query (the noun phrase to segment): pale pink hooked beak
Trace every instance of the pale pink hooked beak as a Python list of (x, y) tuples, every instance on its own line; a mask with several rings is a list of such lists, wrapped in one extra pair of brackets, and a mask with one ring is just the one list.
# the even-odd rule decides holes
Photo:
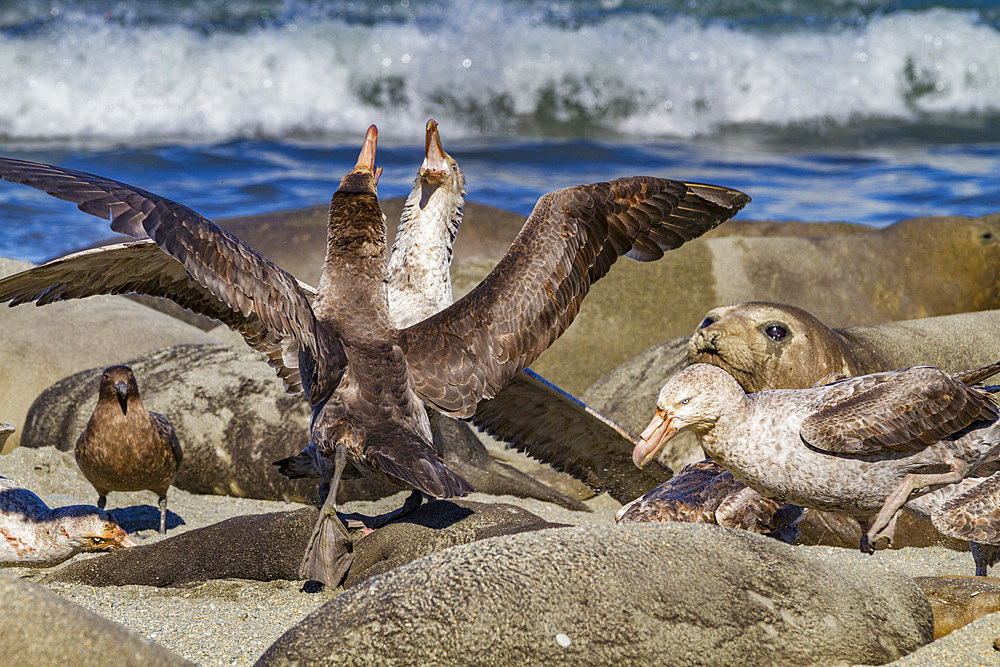
[(113, 531), (112, 541), (108, 545), (109, 550), (115, 550), (140, 546), (129, 534), (119, 527), (114, 527), (117, 529)]
[(373, 172), (376, 184), (382, 172), (382, 167), (376, 168), (374, 164), (377, 145), (377, 128), (373, 123), (368, 129), (366, 135), (355, 169), (363, 168)]
[(644, 467), (675, 434), (679, 429), (672, 425), (673, 419), (666, 411), (658, 408), (652, 420), (640, 436), (640, 441), (634, 448), (632, 457), (635, 465), (640, 468)]
[(437, 130), (438, 124), (432, 119), (427, 121), (425, 139), (425, 158), (420, 168), (420, 174), (425, 178), (432, 176), (439, 179), (450, 172), (447, 158), (440, 141), (440, 137)]

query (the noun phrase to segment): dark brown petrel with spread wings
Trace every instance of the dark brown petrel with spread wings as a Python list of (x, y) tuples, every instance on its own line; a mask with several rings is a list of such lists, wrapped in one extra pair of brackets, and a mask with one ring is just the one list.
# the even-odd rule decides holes
[[(493, 397), (512, 376), (535, 360), (572, 322), (588, 289), (622, 255), (650, 262), (729, 218), (750, 200), (744, 193), (721, 187), (640, 176), (569, 188), (542, 195), (524, 227), (495, 269), (471, 292), (445, 310), (400, 331), (391, 326), (387, 308), (385, 226), (376, 193), (376, 128), (370, 127), (357, 164), (342, 180), (331, 202), (327, 255), (316, 298), (311, 303), (295, 279), (245, 244), (187, 207), (134, 187), (80, 172), (11, 159), (0, 159), (0, 178), (38, 188), (75, 203), (85, 212), (112, 219), (112, 230), (136, 237), (148, 237), (182, 264), (189, 280), (179, 277), (172, 287), (154, 286), (152, 292), (226, 323), (267, 356), (291, 389), (302, 386), (313, 409), (311, 434), (320, 454), (335, 461), (332, 485), (301, 567), (301, 575), (337, 585), (351, 562), (350, 538), (335, 513), (336, 489), (346, 460), (368, 475), (383, 475), (399, 484), (436, 497), (460, 497), (473, 489), (444, 465), (432, 444), (425, 403), (452, 416), (471, 418), (480, 400)], [(72, 285), (15, 299), (44, 302), (73, 291)], [(111, 291), (134, 291), (122, 285)]]

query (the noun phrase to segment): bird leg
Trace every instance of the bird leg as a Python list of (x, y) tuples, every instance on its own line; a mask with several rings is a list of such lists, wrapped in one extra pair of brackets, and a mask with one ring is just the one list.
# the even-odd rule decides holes
[(860, 546), (862, 552), (870, 554), (874, 552), (874, 545), (883, 533), (883, 529), (887, 529), (896, 513), (909, 499), (911, 494), (916, 490), (930, 486), (956, 483), (962, 480), (968, 472), (968, 464), (959, 459), (949, 458), (943, 461), (951, 467), (949, 472), (937, 474), (907, 474), (898, 486), (886, 499), (881, 509), (861, 537)]
[(360, 528), (366, 531), (366, 535), (376, 529), (385, 525), (393, 520), (411, 513), (419, 507), (423, 499), (423, 494), (418, 490), (413, 490), (406, 499), (401, 507), (386, 513), (372, 517), (364, 517), (358, 514), (343, 515), (347, 520), (347, 526), (350, 528)]
[(98, 508), (104, 510), (106, 505), (107, 499), (106, 494), (99, 494), (99, 498), (97, 504)]
[(324, 503), (320, 510), (319, 517), (309, 540), (304, 557), (299, 569), (299, 576), (307, 579), (319, 581), (331, 587), (339, 586), (354, 559), (351, 537), (346, 528), (337, 515), (336, 506), (336, 497), (341, 477), (346, 461), (346, 450), (342, 444), (336, 447), (334, 475)]
[(988, 568), (996, 563), (1000, 558), (1000, 549), (995, 545), (969, 541), (968, 543), (976, 565), (976, 572), (975, 576), (987, 576)]
[(160, 519), (160, 523), (159, 532), (162, 535), (166, 533), (166, 528), (165, 524), (166, 518), (167, 500), (165, 495), (159, 498)]

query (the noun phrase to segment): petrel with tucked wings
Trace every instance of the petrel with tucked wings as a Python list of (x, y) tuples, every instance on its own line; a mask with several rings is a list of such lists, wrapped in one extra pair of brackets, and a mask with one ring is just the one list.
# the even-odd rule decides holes
[[(32, 186), (77, 204), (82, 211), (112, 220), (112, 230), (151, 241), (183, 265), (184, 277), (175, 271), (173, 280), (111, 284), (106, 293), (139, 291), (172, 299), (183, 306), (225, 322), (265, 355), (291, 390), (304, 389), (313, 411), (311, 434), (320, 455), (335, 461), (333, 480), (299, 573), (336, 586), (351, 563), (350, 538), (336, 514), (336, 488), (347, 460), (360, 470), (435, 497), (461, 497), (473, 488), (445, 466), (432, 443), (425, 403), (452, 416), (471, 418), (479, 401), (495, 396), (509, 379), (533, 361), (570, 325), (592, 283), (604, 275), (619, 255), (650, 262), (729, 218), (750, 200), (745, 194), (726, 188), (640, 176), (563, 189), (542, 196), (513, 244), (492, 272), (471, 292), (441, 312), (399, 331), (391, 325), (387, 302), (385, 225), (376, 195), (377, 171), (374, 166), (377, 130), (370, 127), (355, 168), (344, 177), (331, 202), (327, 254), (316, 297), (311, 302), (294, 278), (232, 235), (186, 207), (146, 191), (91, 174), (12, 159), (0, 159), (0, 178)], [(6, 295), (14, 302), (46, 302), (76, 295), (73, 284), (51, 285), (32, 294)]]

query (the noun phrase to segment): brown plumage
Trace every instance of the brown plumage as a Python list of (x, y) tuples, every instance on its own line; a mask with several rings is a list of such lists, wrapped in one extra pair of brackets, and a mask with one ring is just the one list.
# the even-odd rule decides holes
[(639, 442), (637, 437), (612, 420), (530, 370), (526, 369), (513, 377), (494, 398), (480, 402), (471, 421), (482, 430), (539, 460), (582, 481), (596, 491), (606, 492), (620, 502), (626, 502), (640, 496), (648, 489), (669, 479), (673, 472), (662, 464), (638, 470), (629, 459), (630, 448)]
[(714, 461), (709, 459), (684, 466), (678, 475), (621, 508), (616, 515), (617, 523), (668, 522), (708, 523), (764, 534), (791, 544), (798, 538), (797, 524), (802, 517), (802, 508), (766, 498), (746, 486)]
[(165, 533), (166, 523), (167, 491), (173, 482), (182, 459), (182, 450), (173, 428), (163, 415), (144, 408), (133, 372), (128, 366), (119, 365), (106, 368), (101, 377), (97, 404), (85, 429), (76, 443), (75, 454), (77, 465), (99, 494), (98, 507), (104, 509), (109, 492), (150, 490), (158, 495), (160, 514), (159, 533)]
[[(622, 253), (640, 261), (651, 260), (727, 220), (750, 200), (745, 194), (721, 187), (641, 177), (569, 188), (544, 195), (497, 268), (471, 292), (444, 311), (400, 331), (391, 326), (387, 310), (385, 225), (377, 200), (374, 163), (376, 130), (371, 126), (356, 167), (343, 178), (331, 202), (327, 256), (317, 295), (312, 304), (295, 279), (228, 233), (186, 207), (143, 190), (89, 174), (16, 160), (0, 159), (0, 178), (33, 186), (75, 203), (84, 211), (112, 219), (112, 230), (138, 237), (146, 236), (183, 264), (188, 275), (230, 309), (227, 323), (268, 356), (292, 389), (300, 382), (313, 409), (312, 438), (321, 456), (334, 461), (333, 482), (301, 569), (303, 575), (337, 585), (350, 563), (349, 537), (335, 514), (336, 489), (346, 461), (362, 471), (440, 498), (466, 494), (472, 487), (445, 467), (432, 444), (425, 403), (454, 416), (471, 417), (479, 400), (494, 397), (504, 384), (541, 354), (570, 324), (589, 288)], [(197, 305), (185, 285), (186, 304)]]
[(946, 501), (938, 508), (931, 513), (932, 522), (940, 532), (951, 537), (968, 541), (975, 563), (977, 576), (986, 576), (988, 568), (1000, 560), (1000, 473), (996, 473)]

